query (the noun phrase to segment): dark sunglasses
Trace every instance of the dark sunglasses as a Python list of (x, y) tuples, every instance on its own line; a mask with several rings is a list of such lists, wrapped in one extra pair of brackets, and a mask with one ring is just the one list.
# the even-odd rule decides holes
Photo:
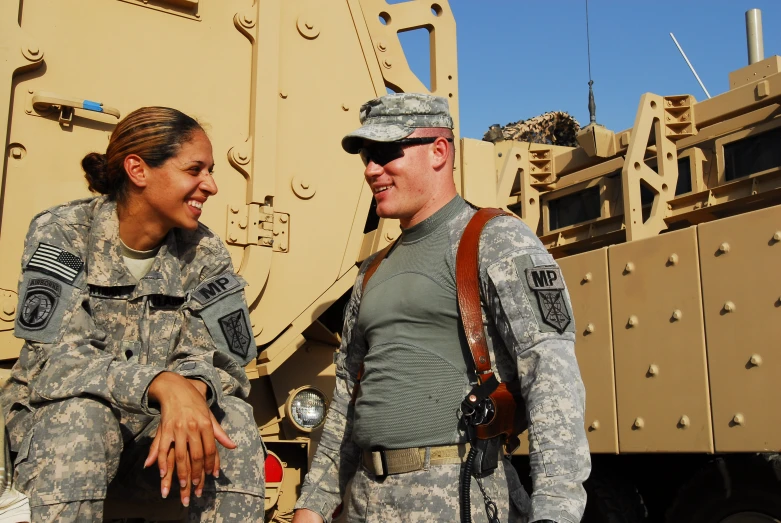
[[(371, 161), (378, 165), (383, 166), (392, 161), (404, 156), (403, 146), (414, 145), (429, 144), (441, 137), (420, 137), (403, 139), (391, 142), (369, 142), (361, 148), (359, 152), (365, 166)], [(444, 138), (449, 142), (453, 142), (453, 138)]]

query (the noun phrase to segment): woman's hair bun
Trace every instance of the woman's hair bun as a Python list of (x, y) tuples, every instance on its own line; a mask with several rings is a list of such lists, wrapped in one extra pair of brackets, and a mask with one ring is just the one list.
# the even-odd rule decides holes
[(86, 174), (86, 177), (90, 191), (108, 195), (111, 191), (111, 185), (107, 178), (107, 158), (105, 154), (101, 154), (96, 152), (93, 152), (86, 155), (81, 162), (82, 167)]

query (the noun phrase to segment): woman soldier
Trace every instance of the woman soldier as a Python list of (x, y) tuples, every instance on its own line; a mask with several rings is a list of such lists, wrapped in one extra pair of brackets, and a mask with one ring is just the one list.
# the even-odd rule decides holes
[(189, 116), (171, 108), (145, 107), (128, 114), (113, 131), (105, 154), (89, 153), (82, 162), (90, 190), (103, 196), (79, 200), (46, 210), (33, 219), (25, 241), (15, 335), (26, 342), (2, 395), (12, 447), (16, 453), (16, 487), (29, 496), (34, 521), (102, 521), (104, 499), (117, 493), (125, 499), (148, 501), (176, 489), (192, 520), (255, 521), (263, 520), (264, 488), (264, 450), (247, 397), (250, 386), (243, 367), (257, 355), (243, 292), (245, 282), (234, 273), (229, 254), (219, 238), (199, 221), (205, 202), (218, 191), (212, 173), (214, 163), (210, 141), (201, 126)]

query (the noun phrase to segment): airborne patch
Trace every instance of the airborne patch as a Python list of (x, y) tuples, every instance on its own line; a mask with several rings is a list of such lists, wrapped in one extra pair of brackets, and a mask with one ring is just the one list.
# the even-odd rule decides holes
[(43, 278), (35, 278), (30, 280), (18, 320), (20, 325), (28, 330), (40, 330), (45, 328), (55, 310), (61, 294), (61, 286), (55, 281)]
[(215, 300), (223, 295), (227, 292), (240, 286), (239, 281), (230, 273), (226, 272), (202, 283), (192, 292), (192, 297), (203, 306)]
[(243, 309), (239, 309), (222, 317), (218, 320), (229, 349), (230, 351), (243, 359), (247, 357), (249, 350), (252, 337), (248, 330), (247, 323)]
[(562, 334), (571, 321), (571, 317), (565, 301), (564, 292), (564, 284), (560, 269), (554, 266), (526, 268), (526, 278), (530, 289), (534, 291), (537, 297), (543, 321), (557, 329)]

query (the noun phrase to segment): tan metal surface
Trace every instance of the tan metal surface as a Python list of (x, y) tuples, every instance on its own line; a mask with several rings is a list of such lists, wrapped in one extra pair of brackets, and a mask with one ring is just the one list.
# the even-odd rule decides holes
[(570, 294), (576, 326), (576, 353), (581, 373), (587, 392), (587, 404), (585, 422), (591, 453), (619, 453), (616, 405), (616, 399), (608, 269), (608, 249), (604, 248), (558, 260)]
[(619, 430), (620, 452), (713, 452), (710, 417), (710, 405), (696, 233), (695, 227), (640, 241), (609, 247), (609, 264)]
[(778, 348), (781, 337), (781, 267), (781, 206), (766, 209), (704, 224), (698, 226), (704, 303), (715, 442), (717, 452), (759, 451), (778, 451), (781, 438), (781, 424), (778, 417), (777, 399), (781, 397), (781, 360)]

